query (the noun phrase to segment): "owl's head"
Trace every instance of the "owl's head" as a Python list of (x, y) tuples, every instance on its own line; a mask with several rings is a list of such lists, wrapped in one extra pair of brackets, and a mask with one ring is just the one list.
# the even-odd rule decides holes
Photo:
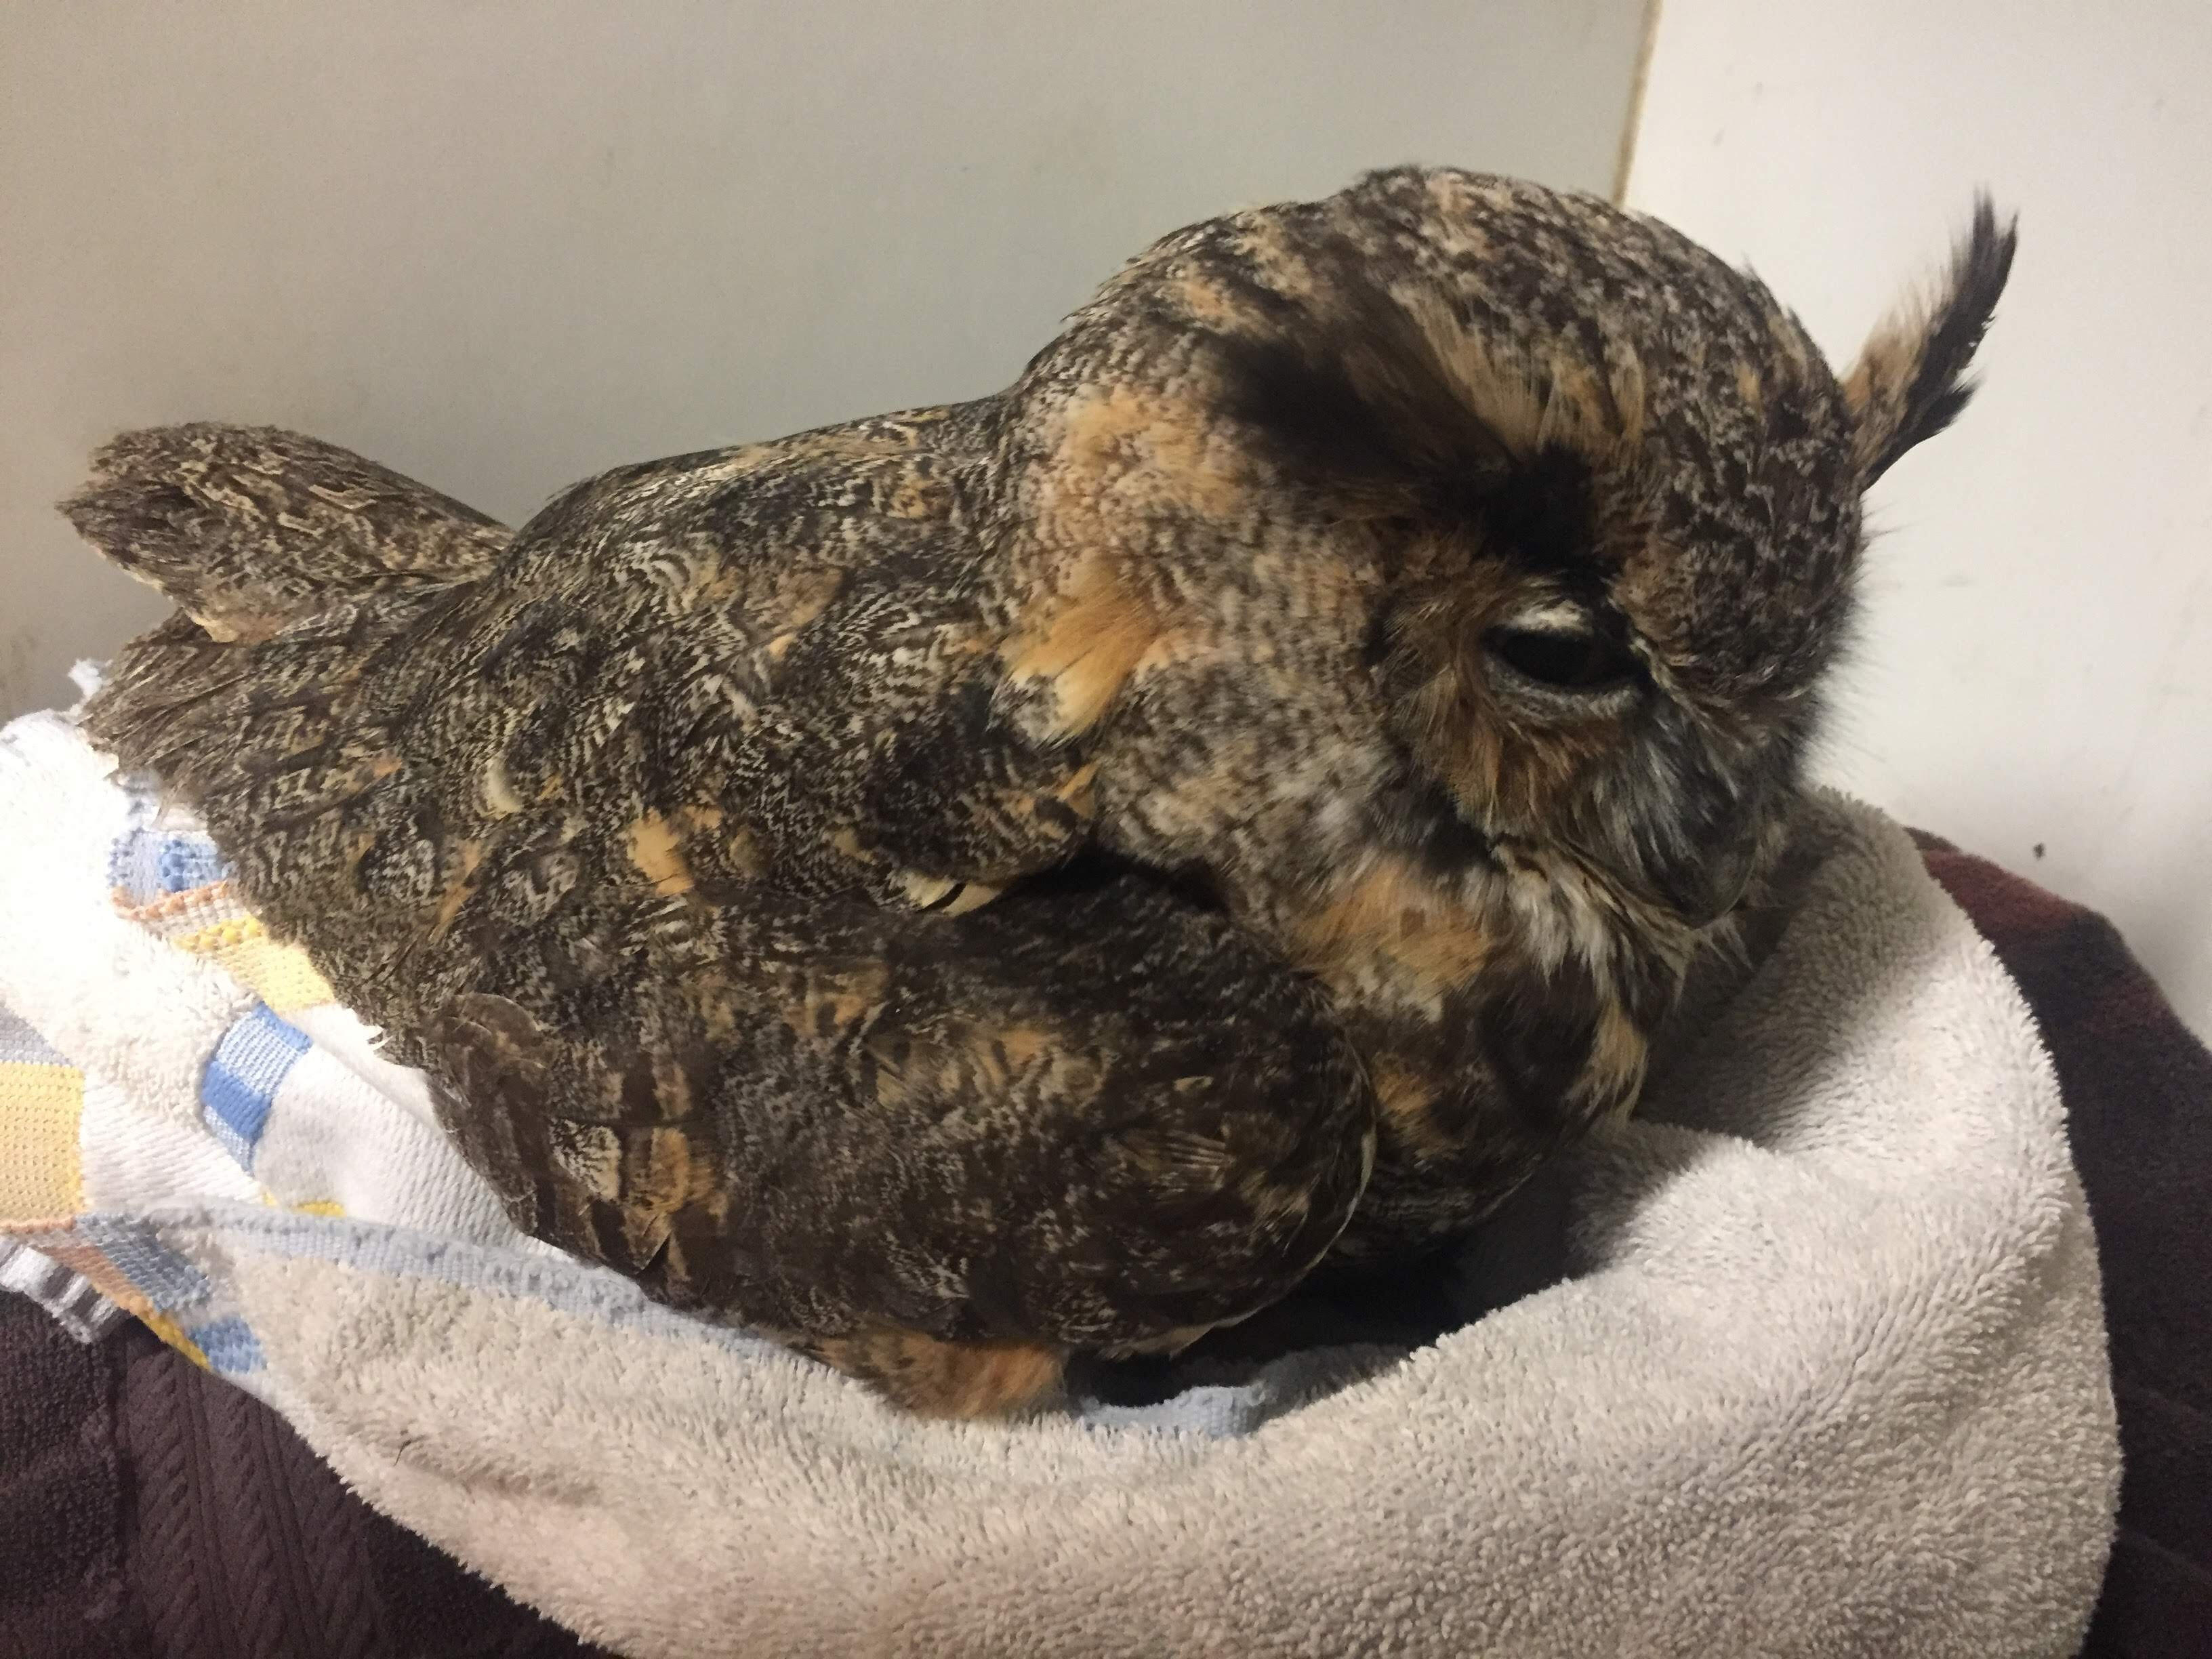
[(1696, 927), (1729, 909), (1770, 843), (1819, 713), (1821, 684), (1849, 631), (1863, 544), (1861, 495), (1900, 455), (1951, 422), (1970, 394), (1964, 374), (2005, 281), (2014, 244), (1984, 202), (1937, 290), (1894, 315), (1841, 379), (1765, 287), (1660, 224), (1591, 199), (1465, 173), (1404, 169), (1372, 175), (1334, 198), (1246, 213), (1171, 235), (1124, 270), (1031, 370), (1026, 389), (1052, 448), (1050, 501), (1073, 538), (1119, 538), (1134, 586), (1176, 605), (1209, 585), (1253, 651), (1269, 629), (1341, 653), (1401, 759), (1493, 847), (1571, 857), (1634, 902)]

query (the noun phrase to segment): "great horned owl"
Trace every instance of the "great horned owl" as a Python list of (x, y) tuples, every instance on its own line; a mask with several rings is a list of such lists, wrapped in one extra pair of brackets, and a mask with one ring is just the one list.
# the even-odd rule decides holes
[(95, 735), (202, 811), (258, 912), (436, 1083), (447, 1129), (528, 1231), (629, 1275), (668, 1304), (767, 1330), (926, 1411), (983, 1413), (1035, 1397), (1072, 1352), (1159, 1351), (1270, 1304), (1317, 1267), (1400, 1261), (1468, 1230), (1555, 1150), (1636, 1101), (1654, 1023), (1771, 854), (1851, 604), (1864, 489), (1954, 414), (2014, 248), (1984, 203), (1934, 300), (1898, 315), (1842, 381), (1765, 288), (1649, 218), (1502, 178), (1400, 168), (1322, 200), (1237, 214), (1170, 234), (1116, 274), (1001, 395), (615, 470), (567, 490), (516, 533), (351, 454), (279, 431), (191, 425), (118, 438), (68, 512), (82, 532), (182, 609), (124, 653), (88, 714)]

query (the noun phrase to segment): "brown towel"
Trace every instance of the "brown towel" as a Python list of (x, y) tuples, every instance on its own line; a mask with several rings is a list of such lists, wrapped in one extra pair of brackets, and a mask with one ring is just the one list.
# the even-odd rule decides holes
[(123, 1560), (127, 1503), (125, 1462), (116, 1409), (118, 1376), (104, 1352), (81, 1345), (27, 1298), (0, 1292), (0, 1654), (43, 1659), (100, 1659), (147, 1651), (132, 1621)]
[(246, 1395), (202, 1371), (134, 1322), (94, 1347), (78, 1344), (26, 1298), (0, 1294), (0, 1655), (33, 1659), (551, 1659), (602, 1653), (527, 1610), (356, 1498), (278, 1416)]
[(2030, 1005), (2054, 1061), (2100, 1250), (2124, 1463), (2118, 1537), (2086, 1649), (2090, 1659), (2212, 1655), (2212, 1054), (2193, 1038), (2108, 921), (1976, 858), (1923, 837), (1927, 866), (1990, 940)]

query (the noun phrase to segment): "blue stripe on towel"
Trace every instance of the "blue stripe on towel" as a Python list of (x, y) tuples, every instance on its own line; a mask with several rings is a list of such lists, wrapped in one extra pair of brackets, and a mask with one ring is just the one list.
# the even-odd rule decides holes
[(77, 1238), (96, 1249), (162, 1313), (173, 1319), (210, 1300), (215, 1286), (190, 1260), (161, 1243), (151, 1224), (129, 1217), (106, 1213), (91, 1213), (78, 1217), (73, 1231)]
[(126, 832), (116, 841), (110, 856), (110, 887), (121, 890), (131, 903), (140, 903), (228, 878), (232, 868), (205, 834), (137, 828)]
[(185, 1330), (185, 1335), (204, 1352), (211, 1369), (220, 1373), (234, 1375), (260, 1370), (266, 1365), (265, 1355), (255, 1334), (241, 1318), (234, 1316), (222, 1317)]
[(200, 1089), (204, 1121), (219, 1142), (249, 1172), (276, 1091), (299, 1055), (312, 1045), (308, 1036), (260, 1004), (232, 1025), (218, 1043), (204, 1072)]

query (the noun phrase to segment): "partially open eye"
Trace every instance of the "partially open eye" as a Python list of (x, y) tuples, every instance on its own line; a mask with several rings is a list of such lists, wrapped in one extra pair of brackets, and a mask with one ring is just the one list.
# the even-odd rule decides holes
[(1586, 696), (1614, 690), (1632, 679), (1638, 672), (1635, 660), (1626, 651), (1593, 631), (1566, 631), (1508, 626), (1493, 629), (1486, 635), (1486, 644), (1494, 658), (1521, 678), (1552, 691)]

